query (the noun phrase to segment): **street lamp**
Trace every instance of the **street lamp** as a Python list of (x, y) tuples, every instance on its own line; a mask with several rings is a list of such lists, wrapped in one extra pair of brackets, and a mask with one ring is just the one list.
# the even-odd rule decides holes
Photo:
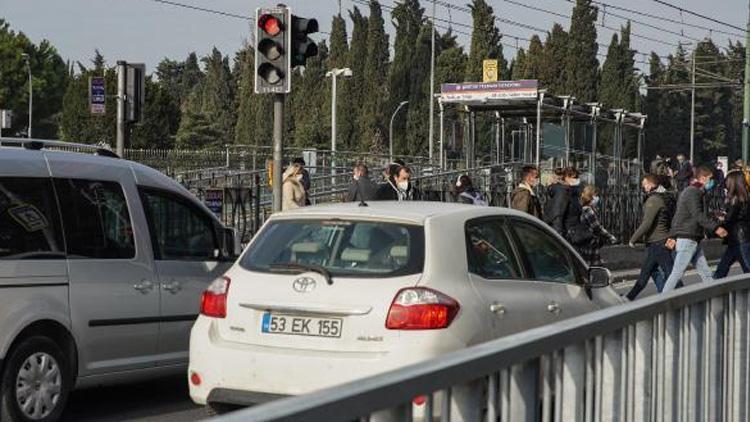
[(26, 62), (28, 71), (29, 96), (29, 101), (28, 112), (29, 116), (27, 137), (30, 138), (32, 137), (32, 121), (33, 99), (33, 94), (32, 75), (31, 68), (30, 57), (27, 53), (23, 53), (22, 56)]
[(391, 162), (393, 162), (393, 122), (397, 113), (404, 105), (408, 104), (409, 101), (402, 101), (397, 107), (392, 115), (391, 120), (390, 118), (389, 135), (389, 153)]
[[(334, 68), (326, 73), (326, 77), (332, 78), (332, 100), (331, 111), (332, 115), (331, 128), (331, 174), (336, 175), (335, 164), (336, 139), (337, 137), (337, 77), (351, 77), (353, 73), (350, 68)], [(335, 178), (332, 178), (332, 184), (335, 184)]]

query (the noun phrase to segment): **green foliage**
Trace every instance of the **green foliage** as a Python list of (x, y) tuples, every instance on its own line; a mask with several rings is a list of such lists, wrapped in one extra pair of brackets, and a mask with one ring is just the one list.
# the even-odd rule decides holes
[(178, 130), (180, 119), (180, 110), (176, 98), (172, 96), (170, 92), (148, 77), (146, 80), (145, 91), (144, 121), (140, 124), (134, 126), (131, 135), (131, 147), (145, 149), (169, 149), (175, 145), (175, 134)]
[(568, 45), (569, 35), (560, 24), (554, 24), (545, 41), (540, 73), (538, 77), (542, 86), (546, 87), (552, 94), (559, 95), (569, 95), (572, 93), (567, 89), (566, 67), (568, 52)]
[[(73, 76), (69, 82), (63, 98), (60, 122), (60, 139), (74, 142), (107, 144), (114, 147), (116, 136), (116, 112), (117, 76), (114, 68), (104, 68), (103, 61), (99, 60), (100, 55), (97, 53), (94, 63), (100, 69), (95, 68), (90, 70), (78, 63), (83, 72)], [(91, 115), (89, 107), (89, 78), (95, 76), (105, 76), (105, 87), (107, 96), (105, 101), (106, 115)]]
[(567, 93), (574, 95), (582, 102), (596, 101), (597, 94), (599, 63), (597, 57), (598, 48), (596, 28), (597, 8), (593, 6), (591, 0), (576, 0), (571, 19), (570, 32), (567, 45), (568, 49), (565, 72)]
[(495, 19), (493, 8), (487, 4), (485, 0), (473, 0), (469, 6), (472, 12), (473, 27), (470, 50), (466, 67), (465, 78), (466, 81), (482, 81), (482, 75), (483, 61), (486, 59), (498, 59), (501, 75), (505, 74), (507, 67), (503, 54), (501, 42), (501, 36), (498, 29), (495, 25)]
[(342, 84), (345, 94), (341, 96), (340, 106), (342, 110), (346, 110), (346, 120), (342, 119), (339, 128), (341, 144), (341, 149), (359, 151), (364, 149), (364, 139), (361, 135), (359, 121), (364, 102), (366, 83), (365, 74), (368, 39), (368, 18), (362, 15), (359, 9), (355, 5), (349, 13), (353, 26), (349, 54), (350, 60), (349, 65), (354, 75)]
[(422, 155), (429, 151), (429, 112), (430, 62), (432, 27), (429, 23), (422, 26), (416, 42), (413, 58), (412, 75), (410, 79), (409, 94), (409, 106), (407, 110), (407, 142), (402, 151), (409, 155)]
[(366, 151), (376, 148), (382, 148), (386, 140), (387, 135), (385, 105), (387, 101), (387, 79), (389, 60), (389, 47), (388, 36), (385, 32), (381, 6), (377, 0), (370, 0), (370, 15), (368, 21), (367, 50), (365, 62), (364, 76), (365, 80), (361, 113), (359, 117), (359, 133), (362, 149)]
[[(331, 96), (331, 87), (325, 76), (326, 72), (325, 64), (328, 58), (328, 49), (324, 41), (318, 45), (319, 52), (317, 56), (309, 59), (303, 73), (298, 81), (297, 95), (293, 95), (292, 112), (294, 127), (294, 145), (300, 147), (308, 147), (324, 149), (330, 148)], [(337, 83), (346, 81), (340, 78)], [(337, 117), (342, 115), (347, 113), (338, 113)]]
[(7, 109), (13, 111), (12, 128), (4, 130), (4, 136), (16, 136), (26, 133), (28, 127), (29, 77), (27, 63), (22, 54), (28, 54), (32, 77), (33, 99), (33, 126), (32, 135), (41, 138), (53, 138), (57, 136), (60, 107), (68, 81), (68, 67), (48, 40), (41, 41), (38, 45), (33, 44), (21, 31), (17, 33), (9, 28), (11, 24), (0, 18), (0, 109)]

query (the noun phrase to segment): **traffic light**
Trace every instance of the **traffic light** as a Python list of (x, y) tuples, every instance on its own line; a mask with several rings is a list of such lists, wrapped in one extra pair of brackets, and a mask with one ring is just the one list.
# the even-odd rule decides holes
[(309, 34), (316, 33), (319, 29), (317, 20), (304, 18), (292, 15), (291, 20), (292, 25), (291, 32), (291, 67), (301, 66), (305, 66), (308, 58), (316, 56), (318, 51), (316, 43), (308, 37)]
[(255, 93), (261, 94), (266, 93), (289, 93), (291, 87), (289, 47), (289, 37), (288, 24), (291, 20), (289, 9), (281, 6), (277, 7), (256, 9), (256, 20), (257, 26), (256, 30), (255, 79)]

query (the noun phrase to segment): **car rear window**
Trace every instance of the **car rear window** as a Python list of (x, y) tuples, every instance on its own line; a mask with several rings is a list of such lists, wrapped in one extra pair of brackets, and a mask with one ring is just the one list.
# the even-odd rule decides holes
[(324, 268), (334, 276), (341, 275), (356, 277), (382, 277), (422, 273), (424, 264), (424, 230), (422, 226), (368, 221), (328, 220), (283, 220), (269, 223), (260, 233), (240, 262), (243, 268), (254, 271), (271, 272), (275, 266), (289, 264), (313, 265)]

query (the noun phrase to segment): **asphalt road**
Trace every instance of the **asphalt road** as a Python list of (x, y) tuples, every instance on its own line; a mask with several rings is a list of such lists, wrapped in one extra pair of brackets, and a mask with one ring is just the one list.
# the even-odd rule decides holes
[[(206, 418), (207, 414), (204, 408), (194, 405), (189, 398), (187, 383), (184, 375), (146, 382), (114, 387), (105, 387), (82, 390), (73, 392), (67, 409), (63, 417), (64, 422), (124, 421), (135, 422), (176, 422), (201, 420)], [(622, 294), (628, 293), (635, 280), (628, 280), (615, 285), (616, 290)], [(649, 296), (657, 293), (654, 283), (650, 282), (639, 297)], [(689, 272), (684, 280), (688, 285), (701, 281), (695, 272)], [(733, 268), (732, 275), (739, 273), (739, 268)]]

